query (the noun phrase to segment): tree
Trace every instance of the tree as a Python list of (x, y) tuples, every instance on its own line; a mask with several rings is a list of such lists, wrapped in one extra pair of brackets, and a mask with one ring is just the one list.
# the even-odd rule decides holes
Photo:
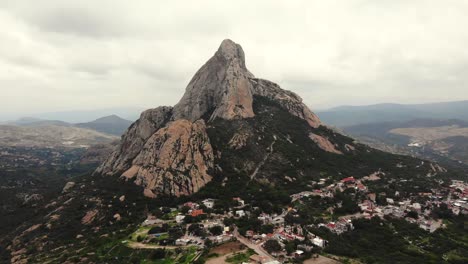
[(288, 242), (285, 246), (285, 248), (288, 254), (290, 254), (294, 252), (296, 247), (295, 243), (291, 241), (292, 242)]
[(187, 214), (190, 209), (191, 208), (187, 206), (183, 206), (181, 209), (181, 213), (183, 214)]
[(281, 250), (281, 246), (277, 240), (271, 239), (264, 244), (264, 248), (270, 253), (279, 251)]
[(414, 211), (409, 211), (411, 212), (408, 212), (406, 216), (414, 219), (418, 219), (418, 213)]
[(222, 226), (214, 226), (209, 229), (210, 233), (216, 236), (219, 235), (221, 235), (223, 232), (224, 231)]
[(159, 249), (152, 250), (149, 256), (150, 259), (153, 260), (163, 259), (164, 258), (166, 254), (165, 249), (163, 249), (157, 248)]
[(273, 230), (274, 226), (270, 224), (266, 224), (268, 225), (262, 225), (260, 229), (260, 232), (264, 234), (274, 233), (273, 232)]

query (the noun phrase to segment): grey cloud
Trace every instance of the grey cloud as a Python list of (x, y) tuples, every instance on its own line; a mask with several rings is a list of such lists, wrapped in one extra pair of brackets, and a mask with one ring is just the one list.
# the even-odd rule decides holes
[(249, 69), (258, 77), (277, 82), (284, 88), (299, 93), (310, 106), (322, 108), (345, 104), (368, 104), (384, 102), (404, 102), (413, 103), (442, 100), (457, 100), (468, 99), (468, 76), (466, 72), (468, 64), (468, 31), (462, 29), (462, 25), (468, 24), (468, 4), (464, 0), (440, 1), (421, 0), (407, 1), (322, 0), (302, 1), (252, 1), (242, 0), (233, 2), (217, 1), (126, 1), (122, 0), (80, 1), (46, 0), (37, 1), (3, 0), (0, 4), (0, 88), (5, 101), (0, 107), (0, 112), (28, 113), (123, 106), (149, 107), (172, 104), (178, 101), (193, 74), (215, 51), (223, 38), (231, 38), (243, 46)]

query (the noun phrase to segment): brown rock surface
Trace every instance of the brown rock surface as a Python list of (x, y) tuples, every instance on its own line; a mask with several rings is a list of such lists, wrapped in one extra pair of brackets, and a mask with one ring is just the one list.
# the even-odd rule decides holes
[(334, 153), (337, 154), (343, 154), (341, 151), (337, 150), (335, 146), (328, 138), (312, 133), (310, 133), (309, 137), (322, 149), (328, 152)]
[(135, 183), (151, 191), (151, 192), (146, 191), (147, 196), (152, 196), (151, 193), (156, 194), (163, 193), (178, 196), (191, 194), (197, 191), (213, 178), (209, 174), (209, 170), (214, 167), (214, 158), (213, 151), (206, 133), (206, 127), (203, 120), (199, 120), (193, 123), (185, 119), (181, 119), (170, 123), (165, 127), (159, 130), (148, 139), (141, 152), (135, 159), (131, 168), (122, 174), (123, 177), (130, 178), (135, 178)]
[(218, 50), (211, 59), (206, 62), (194, 76), (188, 85), (185, 93), (181, 100), (174, 108), (174, 119), (187, 119), (193, 121), (200, 119), (206, 114), (212, 111), (209, 119), (211, 120), (217, 117), (228, 119), (254, 117), (252, 106), (253, 99), (252, 94), (252, 87), (249, 78), (254, 77), (247, 69), (245, 63), (245, 57), (241, 46), (230, 40), (224, 40)]
[(121, 141), (116, 150), (111, 155), (96, 171), (97, 174), (113, 175), (119, 174), (126, 170), (130, 167), (132, 161), (140, 152), (147, 139), (168, 122), (171, 117), (172, 112), (172, 108), (164, 106), (144, 111), (136, 122), (132, 124), (123, 136)]

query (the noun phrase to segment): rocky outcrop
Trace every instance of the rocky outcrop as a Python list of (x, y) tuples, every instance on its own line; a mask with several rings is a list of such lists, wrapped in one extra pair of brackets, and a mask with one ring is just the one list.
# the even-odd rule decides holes
[(308, 122), (309, 126), (316, 128), (320, 126), (321, 122), (317, 115), (316, 115), (302, 102), (302, 98), (293, 92), (283, 89), (275, 83), (266, 80), (260, 79), (250, 79), (253, 89), (252, 91), (254, 95), (257, 95), (265, 97), (276, 102), (290, 113), (293, 115), (303, 119)]
[(66, 193), (76, 185), (76, 183), (74, 182), (67, 182), (63, 188), (62, 191), (62, 193)]
[(202, 66), (195, 75), (187, 86), (185, 94), (180, 101), (174, 108), (174, 119), (187, 119), (193, 121), (197, 120), (209, 114), (208, 120), (212, 120), (217, 117), (227, 119), (245, 118), (254, 116), (252, 105), (253, 100), (252, 93), (252, 87), (249, 79), (254, 77), (247, 69), (245, 63), (245, 57), (241, 46), (230, 40), (224, 40), (218, 50), (211, 59)]
[(335, 148), (337, 147), (327, 138), (313, 133), (310, 133), (309, 136), (322, 150), (333, 153), (338, 154), (343, 154), (342, 152)]
[(253, 95), (257, 95), (266, 97), (277, 102), (292, 114), (305, 120), (314, 128), (318, 127), (321, 123), (318, 117), (303, 103), (301, 98), (293, 92), (281, 89), (278, 85), (272, 82), (256, 78), (250, 73), (246, 67), (244, 53), (241, 46), (230, 40), (224, 40), (216, 53), (194, 76), (187, 87), (184, 95), (178, 104), (174, 108), (174, 119), (179, 119), (183, 118), (193, 121), (207, 116), (208, 121), (216, 118), (231, 119), (253, 117), (255, 114), (253, 110)]
[(205, 122), (201, 120), (193, 122), (183, 119), (169, 123), (166, 127), (159, 130), (148, 139), (141, 152), (134, 160), (131, 168), (124, 172), (121, 176), (134, 180), (136, 184), (145, 187), (145, 196), (157, 196), (157, 194), (165, 194), (177, 196), (191, 194), (197, 191), (212, 179), (209, 174), (214, 165), (214, 157), (212, 148), (206, 131)]
[(116, 150), (111, 155), (96, 171), (97, 174), (114, 175), (121, 173), (129, 168), (134, 158), (139, 154), (147, 140), (150, 137), (159, 129), (165, 125), (171, 118), (172, 114), (172, 107), (164, 106), (144, 111), (136, 122), (132, 124), (123, 136), (121, 141)]
[[(218, 118), (230, 120), (255, 117), (253, 106), (254, 96), (262, 96), (274, 101), (293, 115), (303, 119), (313, 128), (320, 126), (320, 121), (317, 116), (310, 111), (299, 96), (292, 92), (281, 89), (277, 84), (264, 80), (255, 78), (248, 70), (245, 63), (245, 56), (241, 46), (230, 40), (224, 40), (212, 58), (207, 61), (197, 72), (189, 83), (181, 100), (173, 107), (161, 107), (145, 111), (141, 116), (127, 131), (122, 137), (121, 142), (107, 160), (96, 170), (96, 174), (115, 175), (132, 180), (137, 184), (144, 187), (144, 195), (155, 198), (160, 194), (166, 194), (178, 196), (194, 193), (211, 180), (210, 170), (214, 168), (214, 162), (213, 151), (206, 130), (205, 123)], [(248, 133), (239, 131), (228, 143), (231, 148), (239, 149), (245, 146), (250, 136)]]

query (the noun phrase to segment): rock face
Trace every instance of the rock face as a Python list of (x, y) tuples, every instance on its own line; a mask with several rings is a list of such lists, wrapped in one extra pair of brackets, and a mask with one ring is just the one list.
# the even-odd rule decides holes
[(214, 163), (213, 151), (207, 134), (205, 124), (203, 120), (199, 120), (193, 123), (185, 119), (181, 119), (170, 123), (165, 127), (158, 131), (149, 138), (139, 155), (133, 161), (132, 167), (122, 174), (128, 178), (135, 178), (135, 183), (146, 188), (146, 192), (147, 196), (151, 196), (150, 191), (155, 194), (161, 193), (175, 196), (186, 195), (196, 192), (213, 178), (208, 174), (209, 170), (213, 169)]
[(209, 120), (212, 120), (217, 117), (226, 119), (245, 118), (254, 116), (252, 105), (253, 100), (252, 93), (252, 86), (249, 79), (254, 77), (247, 69), (245, 63), (245, 57), (241, 46), (230, 40), (224, 40), (218, 50), (214, 55), (194, 76), (187, 87), (184, 95), (178, 104), (174, 108), (174, 119), (180, 119), (182, 118), (194, 121), (202, 117), (207, 114), (210, 114)]
[(128, 169), (129, 166), (133, 160), (141, 151), (148, 138), (152, 136), (157, 130), (161, 128), (170, 120), (172, 112), (172, 107), (166, 107), (164, 106), (144, 111), (136, 122), (132, 124), (123, 136), (121, 141), (116, 150), (111, 155), (95, 172), (99, 174), (114, 175), (119, 174)]
[[(234, 120), (254, 117), (253, 102), (256, 96), (265, 97), (276, 102), (283, 108), (293, 115), (305, 120), (311, 127), (316, 128), (321, 124), (319, 118), (307, 108), (300, 97), (292, 92), (281, 89), (277, 84), (264, 80), (255, 78), (246, 67), (244, 53), (241, 46), (230, 40), (224, 40), (214, 56), (206, 62), (194, 76), (188, 85), (182, 99), (173, 107), (160, 107), (143, 112), (139, 120), (132, 124), (123, 136), (120, 143), (106, 161), (96, 170), (95, 174), (116, 175), (133, 181), (144, 188), (144, 194), (149, 197), (156, 197), (160, 194), (165, 194), (178, 196), (191, 194), (197, 191), (212, 179), (210, 172), (215, 166), (213, 152), (207, 132), (205, 123), (217, 119)], [(239, 135), (231, 140), (228, 144), (235, 149), (242, 148), (246, 143), (249, 135)]]

